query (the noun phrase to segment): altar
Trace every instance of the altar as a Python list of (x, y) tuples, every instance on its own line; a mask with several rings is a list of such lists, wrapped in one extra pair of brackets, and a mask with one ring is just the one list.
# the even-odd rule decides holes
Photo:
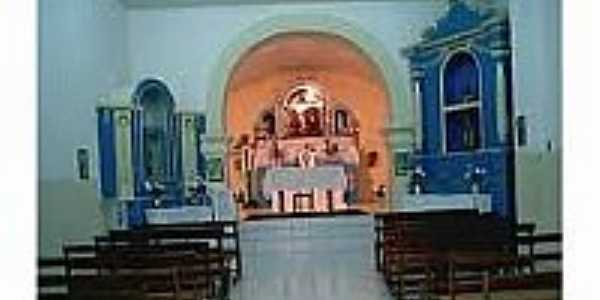
[(289, 167), (278, 167), (267, 170), (263, 185), (263, 190), (267, 197), (271, 199), (271, 207), (274, 212), (330, 212), (347, 208), (347, 205), (344, 200), (344, 195), (347, 185), (347, 179), (343, 166), (320, 166), (311, 168)]

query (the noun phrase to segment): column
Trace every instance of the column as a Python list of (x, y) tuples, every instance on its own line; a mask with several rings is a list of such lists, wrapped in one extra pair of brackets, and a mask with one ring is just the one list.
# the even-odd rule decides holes
[[(135, 165), (133, 157), (134, 155), (132, 147), (132, 121), (132, 113), (130, 108), (117, 108), (114, 112), (116, 126), (115, 143), (116, 147), (117, 185), (117, 197), (121, 199), (130, 200), (134, 198), (134, 171), (132, 167)], [(138, 162), (143, 162), (143, 152), (139, 151), (139, 153), (136, 153)], [(141, 149), (141, 145), (136, 145), (136, 149)], [(142, 139), (136, 139), (136, 141), (141, 143)]]
[(413, 107), (414, 124), (413, 122), (414, 130), (414, 138), (415, 150), (420, 151), (422, 148), (423, 138), (423, 134), (422, 130), (423, 126), (422, 121), (422, 83), (424, 75), (423, 71), (418, 69), (414, 69), (411, 71), (412, 85)]
[(180, 120), (181, 124), (181, 164), (185, 189), (184, 192), (186, 196), (190, 196), (190, 192), (188, 188), (194, 186), (196, 182), (197, 170), (197, 146), (198, 144), (197, 139), (198, 137), (197, 126), (194, 113), (182, 112)]
[(508, 132), (509, 116), (507, 104), (508, 104), (507, 93), (507, 80), (505, 70), (505, 66), (506, 58), (509, 53), (507, 50), (495, 50), (492, 54), (496, 60), (496, 90), (495, 94), (496, 108), (496, 115), (498, 139), (500, 144), (504, 144), (508, 142)]

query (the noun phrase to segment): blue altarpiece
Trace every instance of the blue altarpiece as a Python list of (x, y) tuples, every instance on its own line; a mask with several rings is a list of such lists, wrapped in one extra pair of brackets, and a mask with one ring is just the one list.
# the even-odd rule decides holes
[(510, 219), (514, 218), (514, 159), (512, 127), (510, 48), (510, 33), (507, 13), (497, 10), (479, 11), (460, 1), (453, 1), (450, 6), (448, 12), (423, 34), (420, 42), (401, 51), (409, 61), (411, 76), (411, 89), (415, 103), (416, 123), (416, 138), (412, 165), (425, 173), (421, 188), (421, 192), (443, 194), (479, 192), (491, 195), (493, 212)]
[[(136, 227), (145, 223), (145, 208), (171, 208), (189, 205), (189, 192), (187, 192), (189, 177), (185, 173), (186, 169), (190, 169), (189, 163), (195, 164), (191, 168), (193, 173), (200, 177), (204, 177), (204, 158), (201, 151), (200, 137), (205, 127), (205, 116), (200, 113), (175, 112), (175, 102), (166, 85), (159, 80), (149, 79), (141, 82), (133, 93), (130, 105), (105, 105), (97, 107), (100, 184), (100, 194), (104, 200), (116, 200), (116, 203), (125, 205), (121, 210), (125, 214), (119, 217), (127, 220), (118, 220), (119, 226)], [(184, 136), (196, 136), (190, 141), (195, 144), (186, 146), (191, 148), (194, 153), (194, 160), (185, 161)], [(161, 196), (157, 197), (153, 194), (152, 186), (161, 186)], [(119, 128), (123, 122), (127, 131), (124, 135)], [(129, 149), (124, 154), (117, 154), (123, 149)], [(124, 180), (127, 174), (131, 180)], [(125, 136), (119, 140), (119, 136)]]

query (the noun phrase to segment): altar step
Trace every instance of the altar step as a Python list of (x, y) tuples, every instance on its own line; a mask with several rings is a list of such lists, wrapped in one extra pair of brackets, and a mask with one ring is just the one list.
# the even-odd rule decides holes
[(246, 212), (248, 213), (244, 219), (246, 221), (252, 221), (268, 219), (291, 218), (304, 218), (327, 217), (344, 216), (361, 215), (365, 215), (369, 213), (357, 208), (349, 208), (347, 209), (334, 211), (332, 212), (288, 212), (284, 213), (268, 211)]

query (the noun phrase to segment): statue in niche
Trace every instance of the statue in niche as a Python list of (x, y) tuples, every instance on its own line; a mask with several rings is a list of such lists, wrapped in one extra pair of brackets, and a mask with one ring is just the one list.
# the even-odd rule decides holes
[(304, 125), (303, 128), (303, 135), (312, 136), (317, 136), (322, 134), (321, 128), (320, 115), (320, 111), (316, 108), (312, 107), (304, 111), (303, 116)]
[(288, 114), (289, 121), (288, 126), (288, 131), (290, 136), (300, 136), (302, 132), (302, 128), (303, 124), (302, 120), (299, 114), (295, 111), (290, 111)]
[(335, 111), (335, 130), (336, 134), (342, 134), (348, 127), (348, 117), (346, 111), (339, 109)]
[(311, 168), (316, 167), (317, 163), (316, 159), (317, 153), (316, 149), (312, 147), (309, 147), (309, 145), (305, 145), (304, 149), (298, 152), (298, 158), (299, 166), (302, 168)]
[(276, 127), (275, 121), (275, 117), (273, 113), (271, 112), (267, 112), (263, 117), (263, 122), (265, 126), (265, 130), (268, 135), (274, 135), (275, 133), (275, 125)]

